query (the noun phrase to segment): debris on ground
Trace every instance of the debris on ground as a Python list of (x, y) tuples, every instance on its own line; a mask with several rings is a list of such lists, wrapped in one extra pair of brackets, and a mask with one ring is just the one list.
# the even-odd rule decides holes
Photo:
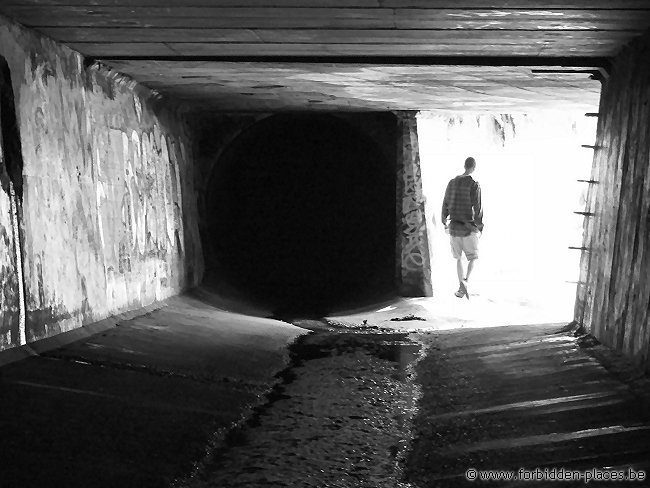
[(422, 321), (426, 321), (426, 319), (422, 317), (411, 314), (401, 317), (396, 317), (389, 319), (392, 321), (416, 321), (414, 320)]

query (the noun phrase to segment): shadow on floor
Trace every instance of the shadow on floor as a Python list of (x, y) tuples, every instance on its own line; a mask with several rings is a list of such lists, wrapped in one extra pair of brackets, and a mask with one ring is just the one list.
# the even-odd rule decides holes
[(288, 322), (301, 318), (317, 319), (327, 315), (371, 311), (379, 307), (388, 305), (400, 298), (394, 285), (378, 284), (360, 288), (348, 293), (344, 289), (333, 292), (330, 287), (323, 286), (325, 291), (313, 297), (299, 286), (294, 288), (286, 287), (272, 295), (254, 294), (250, 291), (218, 278), (212, 273), (208, 273), (201, 287), (191, 292), (192, 295), (210, 305), (232, 312), (261, 317), (273, 317)]
[(0, 487), (52, 487), (165, 487), (176, 477), (187, 474), (195, 461), (204, 457), (208, 441), (246, 416), (275, 381), (274, 375), (287, 365), (287, 345), (307, 331), (282, 322), (224, 312), (190, 296), (171, 298), (167, 306), (75, 343), (0, 368)]

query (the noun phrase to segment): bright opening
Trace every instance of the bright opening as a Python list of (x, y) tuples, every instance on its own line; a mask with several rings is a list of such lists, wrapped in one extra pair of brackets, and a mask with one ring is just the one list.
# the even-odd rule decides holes
[[(581, 113), (541, 112), (527, 115), (421, 113), (418, 119), (421, 164), (432, 262), (432, 281), (435, 299), (422, 301), (422, 305), (439, 315), (466, 326), (474, 326), (554, 322), (572, 321), (581, 252), (568, 247), (581, 247), (584, 217), (573, 212), (584, 211), (587, 183), (577, 181), (590, 179), (593, 152), (581, 146), (594, 144), (597, 120)], [(477, 160), (477, 168), (473, 176), (481, 185), (485, 228), (480, 243), (480, 256), (470, 283), (470, 301), (453, 296), (458, 286), (455, 261), (451, 255), (449, 240), (440, 222), (442, 201), (448, 180), (463, 172), (463, 162), (470, 155)]]

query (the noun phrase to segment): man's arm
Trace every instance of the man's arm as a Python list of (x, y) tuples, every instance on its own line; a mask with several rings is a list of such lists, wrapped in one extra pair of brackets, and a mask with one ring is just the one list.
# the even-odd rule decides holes
[(479, 231), (483, 231), (484, 224), (483, 223), (483, 211), (481, 197), (481, 191), (480, 186), (477, 181), (472, 189), (471, 195), (472, 205), (474, 212), (474, 221)]
[(447, 219), (449, 216), (449, 200), (450, 188), (451, 182), (449, 182), (445, 192), (445, 194), (442, 205), (441, 221), (444, 226), (447, 227)]

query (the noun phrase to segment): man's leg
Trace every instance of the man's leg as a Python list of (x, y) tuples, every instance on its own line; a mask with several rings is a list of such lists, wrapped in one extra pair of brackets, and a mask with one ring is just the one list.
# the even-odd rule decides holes
[[(469, 300), (469, 293), (467, 287), (467, 278), (464, 277), (464, 268), (461, 259), (457, 259), (457, 272), (459, 283), (459, 290), (454, 294), (461, 299), (464, 295)], [(469, 274), (469, 267), (471, 264), (471, 260), (468, 264), (468, 276)]]
[(454, 236), (450, 236), (450, 241), (452, 253), (453, 258), (456, 259), (457, 265), (457, 273), (459, 284), (459, 289), (455, 293), (456, 297), (462, 298), (465, 294), (465, 289), (463, 283), (464, 273), (464, 269), (462, 261), (462, 250), (463, 246), (462, 237)]
[(468, 264), (467, 273), (465, 277), (465, 280), (468, 281), (473, 270), (475, 261), (477, 260), (477, 258), (473, 258), (468, 261)]
[[(456, 261), (457, 261), (457, 270), (458, 282), (462, 282), (464, 278), (464, 267), (462, 261), (463, 260), (459, 257)], [(470, 272), (468, 267), (468, 274)], [(471, 266), (471, 262), (470, 260), (470, 264)]]
[(464, 279), (465, 290), (467, 294), (467, 298), (469, 299), (469, 293), (467, 289), (468, 282), (474, 268), (476, 260), (478, 259), (478, 255), (479, 233), (473, 233), (466, 237), (463, 243), (464, 247), (464, 251), (468, 259), (467, 273)]
[(461, 298), (464, 296), (468, 296), (467, 292), (466, 283), (464, 276), (464, 269), (463, 264), (461, 258), (457, 258), (457, 274), (459, 282), (459, 289), (455, 293), (455, 297)]

